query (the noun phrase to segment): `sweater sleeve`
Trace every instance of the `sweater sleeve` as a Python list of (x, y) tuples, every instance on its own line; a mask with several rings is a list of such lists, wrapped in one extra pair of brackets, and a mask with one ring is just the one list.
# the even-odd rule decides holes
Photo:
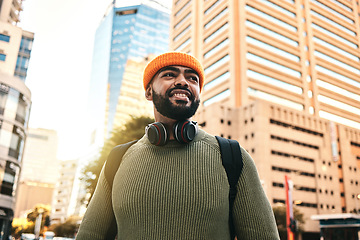
[(112, 193), (108, 183), (105, 178), (104, 171), (104, 166), (99, 177), (98, 183), (95, 190), (94, 194), (90, 202), (82, 221), (78, 232), (76, 238), (78, 240), (87, 240), (92, 239), (92, 240), (115, 239), (117, 231), (116, 222), (113, 210), (112, 203)]
[(233, 217), (237, 238), (239, 240), (261, 239), (266, 240), (280, 239), (278, 233), (274, 215), (270, 204), (266, 196), (262, 186), (260, 180), (255, 164), (250, 155), (242, 148), (243, 167), (237, 186), (237, 195), (234, 202), (233, 213)]

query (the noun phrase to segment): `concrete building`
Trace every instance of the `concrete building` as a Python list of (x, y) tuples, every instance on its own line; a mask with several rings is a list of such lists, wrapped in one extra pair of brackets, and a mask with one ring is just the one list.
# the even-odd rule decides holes
[[(255, 162), (266, 193), (271, 204), (285, 203), (286, 196), (284, 185), (284, 178), (287, 174), (294, 183), (293, 199), (296, 206), (305, 215), (305, 229), (308, 233), (304, 234), (303, 239), (310, 239), (310, 232), (319, 232), (318, 222), (310, 219), (312, 215), (348, 212), (354, 212), (359, 206), (356, 197), (360, 187), (359, 173), (360, 169), (360, 130), (341, 125), (313, 115), (288, 108), (277, 104), (262, 100), (257, 100), (250, 104), (239, 108), (228, 107), (220, 103), (215, 103), (210, 107), (202, 109), (195, 118), (205, 131), (217, 135), (238, 140), (243, 147), (250, 153)], [(337, 148), (337, 152), (332, 152), (334, 142)]]
[(27, 181), (25, 182), (19, 182), (18, 186), (18, 190), (16, 196), (16, 204), (14, 214), (14, 218), (26, 218), (29, 211), (33, 209), (38, 204), (42, 204), (51, 206), (53, 198), (54, 188), (55, 184), (36, 182)]
[(55, 186), (55, 190), (54, 192), (52, 205), (51, 218), (52, 223), (63, 222), (70, 216), (73, 215), (72, 205), (77, 201), (71, 201), (77, 193), (76, 188), (74, 191), (74, 186), (75, 178), (78, 166), (78, 160), (67, 160), (62, 162), (61, 160), (59, 170), (60, 176)]
[(150, 55), (149, 57), (143, 58), (139, 58), (129, 59), (126, 64), (124, 72), (122, 85), (119, 96), (118, 103), (116, 111), (114, 125), (114, 129), (123, 126), (127, 121), (131, 119), (131, 116), (146, 116), (153, 117), (153, 107), (152, 102), (147, 101), (144, 94), (145, 94), (143, 87), (143, 81), (142, 83), (143, 73), (145, 68), (150, 59), (154, 57), (154, 55)]
[(58, 165), (59, 163), (57, 157), (58, 140), (57, 133), (55, 130), (36, 128), (29, 128), (28, 132), (26, 145), (24, 149), (24, 153), (21, 173), (20, 178), (20, 182), (26, 181), (47, 183), (54, 184), (58, 181), (59, 176), (58, 169)]
[(327, 1), (317, 0), (283, 1), (261, 0), (210, 0), (206, 1), (176, 0), (173, 4), (173, 10), (171, 16), (171, 38), (170, 46), (172, 50), (187, 52), (195, 56), (203, 63), (206, 75), (201, 107), (198, 117), (205, 129), (214, 133), (239, 140), (254, 157), (270, 201), (274, 204), (285, 201), (284, 174), (293, 175), (295, 185), (294, 198), (303, 201), (298, 207), (305, 213), (305, 239), (311, 239), (311, 233), (319, 232), (319, 223), (311, 220), (309, 216), (324, 213), (347, 213), (355, 211), (355, 195), (360, 192), (359, 178), (360, 158), (359, 154), (360, 104), (360, 51), (359, 2), (354, 0), (345, 1), (341, 0)]
[(51, 205), (54, 187), (58, 180), (59, 176), (59, 163), (57, 159), (57, 153), (58, 141), (57, 134), (55, 130), (29, 128), (27, 138), (26, 145), (24, 149), (24, 153), (21, 171), (18, 190), (16, 198), (15, 217), (24, 217), (24, 215), (27, 211), (32, 209), (38, 203)]
[(28, 65), (34, 35), (16, 26), (19, 21), (19, 14), (22, 9), (22, 0), (1, 0), (0, 3), (0, 121), (1, 125), (0, 134), (0, 230), (0, 238), (7, 239), (11, 225), (11, 222), (14, 215), (13, 210), (15, 206), (15, 195), (22, 159), (31, 102), (31, 95), (30, 91), (25, 85), (24, 81)]

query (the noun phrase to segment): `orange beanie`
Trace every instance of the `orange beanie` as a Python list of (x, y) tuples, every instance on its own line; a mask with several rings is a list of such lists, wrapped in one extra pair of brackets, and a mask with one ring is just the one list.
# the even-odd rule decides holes
[(188, 54), (179, 52), (169, 52), (160, 55), (156, 57), (148, 63), (144, 71), (143, 80), (143, 85), (145, 90), (153, 78), (156, 73), (161, 69), (167, 66), (175, 65), (188, 67), (194, 70), (199, 74), (199, 79), (200, 93), (202, 89), (204, 82), (204, 70), (200, 62), (194, 57)]

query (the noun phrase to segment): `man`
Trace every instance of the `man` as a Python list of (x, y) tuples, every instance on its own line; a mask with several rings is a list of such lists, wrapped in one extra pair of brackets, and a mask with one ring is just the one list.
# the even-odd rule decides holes
[[(104, 176), (104, 168), (100, 175), (98, 185), (78, 232), (77, 239), (109, 239), (108, 235), (111, 222), (116, 222), (117, 239), (212, 239), (217, 240), (230, 239), (229, 220), (229, 185), (225, 170), (222, 164), (219, 146), (215, 137), (197, 128), (196, 123), (191, 120), (199, 105), (201, 92), (204, 82), (204, 70), (197, 59), (187, 54), (176, 52), (170, 52), (158, 56), (149, 63), (144, 71), (143, 81), (146, 99), (153, 102), (156, 123), (149, 125), (144, 136), (127, 150), (114, 177), (112, 189)], [(262, 187), (253, 161), (246, 150), (242, 149), (243, 167), (237, 186), (237, 195), (234, 202), (232, 213), (237, 239), (279, 239), (273, 213)]]

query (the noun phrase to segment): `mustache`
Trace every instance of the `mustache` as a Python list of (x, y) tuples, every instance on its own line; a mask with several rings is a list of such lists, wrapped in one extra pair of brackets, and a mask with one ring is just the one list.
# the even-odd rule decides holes
[(165, 95), (168, 97), (170, 97), (170, 93), (174, 90), (183, 90), (187, 91), (190, 95), (190, 100), (194, 100), (195, 98), (191, 91), (186, 87), (181, 86), (177, 86), (172, 88), (171, 88), (166, 91)]

